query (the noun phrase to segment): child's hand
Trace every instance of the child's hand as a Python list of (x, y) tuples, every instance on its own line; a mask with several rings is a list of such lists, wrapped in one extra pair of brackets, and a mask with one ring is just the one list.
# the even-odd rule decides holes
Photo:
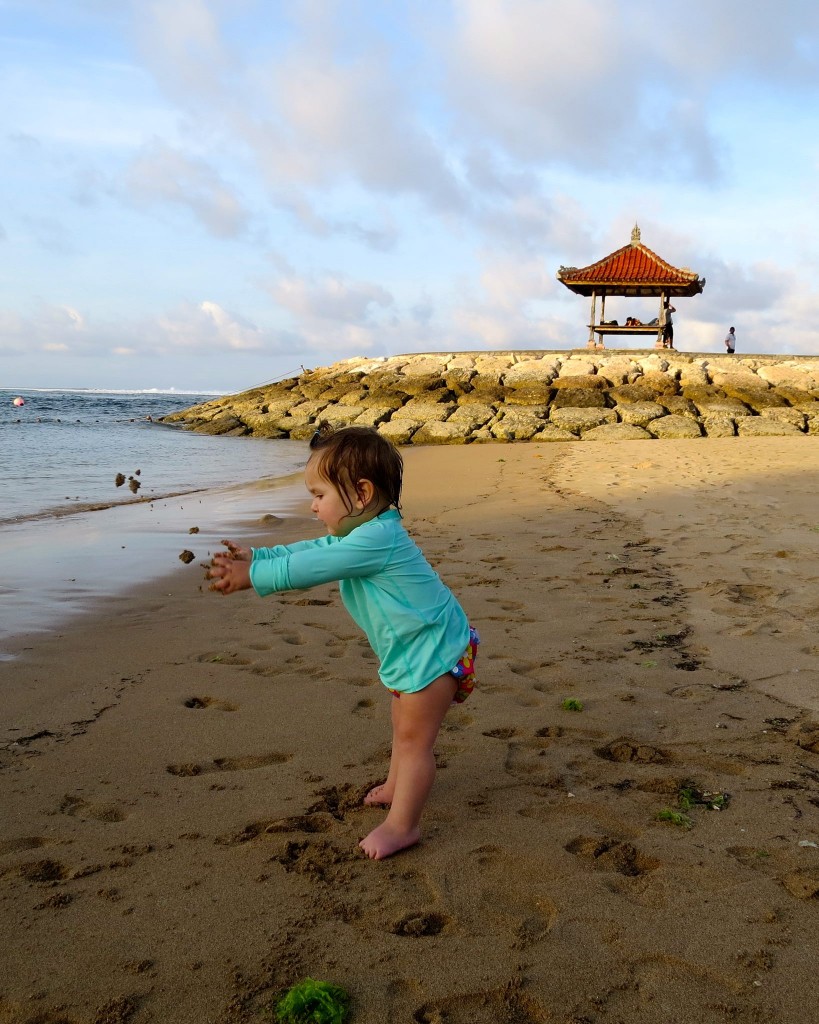
[[(229, 556), (235, 560), (248, 562), (252, 560), (252, 551), (250, 548), (242, 547), (231, 541), (226, 539), (220, 542), (228, 549)], [(219, 553), (223, 555), (224, 553)]]
[(228, 553), (217, 553), (214, 557), (206, 575), (206, 579), (215, 580), (210, 585), (210, 590), (226, 595), (251, 588), (250, 573), (250, 565), (248, 561), (238, 560)]

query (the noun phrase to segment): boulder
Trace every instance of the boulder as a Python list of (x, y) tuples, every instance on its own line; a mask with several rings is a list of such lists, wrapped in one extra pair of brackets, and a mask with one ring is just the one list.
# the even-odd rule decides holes
[(393, 413), (392, 419), (416, 419), (422, 422), (446, 420), (457, 407), (455, 403), (442, 403), (420, 398), (413, 398)]
[(615, 441), (638, 440), (650, 440), (651, 436), (648, 432), (639, 426), (623, 423), (611, 423), (598, 426), (581, 432), (581, 440), (586, 441)]
[(464, 429), (463, 424), (451, 420), (444, 422), (435, 421), (423, 424), (412, 436), (412, 444), (462, 444), (467, 442), (467, 433)]
[(615, 423), (618, 419), (613, 409), (593, 408), (558, 408), (552, 407), (550, 413), (550, 422), (563, 429), (576, 433), (582, 431), (589, 430), (607, 423)]
[(528, 412), (512, 410), (506, 410), (501, 417), (489, 424), (490, 431), (495, 438), (506, 440), (529, 440), (539, 431), (543, 428), (544, 422), (543, 417)]
[(736, 432), (734, 420), (728, 416), (722, 415), (709, 415), (702, 418), (702, 423), (706, 436), (711, 437), (734, 437)]
[(557, 376), (559, 368), (554, 360), (548, 359), (528, 359), (514, 364), (503, 376), (503, 383), (505, 387), (514, 389), (527, 387), (533, 385), (547, 386)]
[(561, 428), (550, 422), (542, 425), (540, 430), (532, 436), (531, 441), (546, 443), (550, 442), (573, 441), (577, 441), (577, 436), (569, 431)]
[(556, 392), (552, 405), (554, 409), (571, 408), (606, 408), (606, 395), (601, 391), (589, 388), (573, 389), (564, 388)]
[(780, 422), (790, 423), (797, 427), (801, 431), (806, 430), (806, 415), (804, 411), (795, 408), (786, 407), (782, 408), (768, 408), (760, 410), (760, 417)]
[(388, 421), (395, 410), (393, 406), (384, 406), (372, 405), (368, 407), (364, 407), (364, 411), (355, 419), (354, 424), (360, 426), (368, 426), (377, 427), (380, 423)]
[(643, 401), (639, 402), (625, 403), (621, 406), (617, 406), (615, 410), (623, 423), (645, 427), (650, 421), (666, 415), (665, 408), (655, 402)]
[(551, 382), (551, 387), (560, 390), (606, 390), (609, 388), (609, 383), (605, 377), (590, 374), (584, 375), (575, 375), (562, 375), (558, 377)]
[(733, 418), (753, 416), (751, 410), (740, 401), (724, 397), (695, 399), (695, 403), (701, 416), (725, 416)]
[(737, 420), (737, 431), (740, 437), (755, 437), (801, 435), (802, 431), (794, 424), (775, 420), (765, 417), (744, 417)]
[(682, 396), (668, 396), (664, 395), (662, 398), (662, 404), (667, 410), (669, 414), (690, 417), (695, 419), (699, 416), (695, 404)]
[[(524, 406), (547, 405), (553, 393), (547, 385), (534, 385), (523, 386), (507, 391), (504, 404), (514, 406)], [(557, 394), (565, 394), (565, 391)]]
[(612, 389), (609, 393), (613, 401), (618, 405), (631, 402), (652, 402), (659, 396), (656, 390), (639, 382), (627, 384)]
[(378, 432), (396, 445), (404, 445), (409, 443), (413, 435), (423, 424), (419, 421), (405, 419), (403, 420), (393, 420), (380, 424), (377, 428)]
[(667, 439), (699, 438), (703, 433), (697, 420), (687, 415), (671, 414), (654, 419), (649, 423), (647, 428), (651, 435), (657, 438)]

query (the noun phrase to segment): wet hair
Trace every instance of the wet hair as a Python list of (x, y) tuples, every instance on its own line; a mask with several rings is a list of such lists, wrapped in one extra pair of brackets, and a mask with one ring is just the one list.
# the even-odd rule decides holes
[(335, 430), (324, 420), (319, 425), (310, 442), (311, 458), (315, 458), (317, 472), (338, 490), (349, 511), (353, 512), (352, 494), (358, 481), (365, 479), (373, 484), (376, 494), (372, 504), (385, 502), (399, 510), (402, 485), (403, 460), (395, 446), (372, 427), (352, 426)]

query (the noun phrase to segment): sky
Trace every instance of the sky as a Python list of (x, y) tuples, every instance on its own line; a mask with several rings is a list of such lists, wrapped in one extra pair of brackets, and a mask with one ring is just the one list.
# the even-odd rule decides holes
[[(628, 243), (636, 222), (649, 249), (707, 279), (702, 295), (677, 301), (675, 344), (684, 351), (721, 353), (728, 326), (736, 326), (738, 353), (819, 354), (819, 7), (814, 0), (685, 0), (224, 0), (0, 0), (0, 387), (167, 388), (232, 392), (348, 358), (422, 352), (582, 348), (588, 338), (588, 302), (555, 280), (560, 265), (585, 267)], [(606, 317), (655, 317), (655, 299), (608, 299)]]

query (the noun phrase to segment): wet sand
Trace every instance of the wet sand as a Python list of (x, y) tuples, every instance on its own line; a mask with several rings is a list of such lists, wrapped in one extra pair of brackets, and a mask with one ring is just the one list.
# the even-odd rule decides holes
[[(807, 437), (572, 445), (497, 445), (408, 450), (405, 514), (410, 529), (483, 634), (476, 694), (447, 717), (438, 748), (439, 771), (418, 847), (380, 863), (361, 858), (355, 845), (384, 812), (360, 805), (364, 791), (387, 771), (389, 701), (367, 647), (331, 587), (267, 598), (208, 594), (198, 565), (140, 589), (58, 635), (18, 642), (17, 660), (0, 664), (4, 711), (0, 745), (0, 1023), (253, 1022), (281, 989), (306, 976), (332, 980), (352, 993), (354, 1022), (629, 1024), (816, 1021), (819, 847), (819, 812), (819, 682), (816, 613), (819, 608), (819, 442)], [(278, 524), (259, 543), (318, 535), (307, 518)]]

